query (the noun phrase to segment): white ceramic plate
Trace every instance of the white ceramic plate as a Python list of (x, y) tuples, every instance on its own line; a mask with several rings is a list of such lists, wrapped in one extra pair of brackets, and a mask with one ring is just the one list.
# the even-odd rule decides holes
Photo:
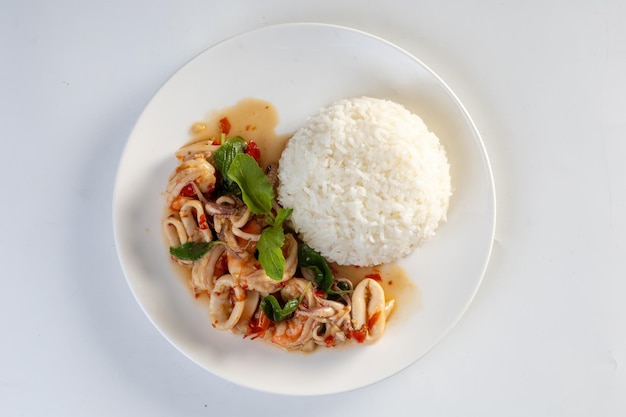
[[(212, 47), (192, 60), (171, 77), (152, 99), (139, 119), (129, 139), (119, 165), (114, 194), (114, 230), (120, 261), (130, 287), (145, 313), (168, 340), (197, 364), (231, 382), (266, 392), (300, 395), (318, 395), (352, 390), (384, 379), (411, 365), (437, 344), (463, 315), (480, 285), (491, 251), (495, 225), (495, 200), (493, 180), (487, 156), (477, 129), (459, 100), (441, 79), (416, 58), (386, 41), (359, 31), (335, 26), (315, 24), (289, 24), (265, 28), (233, 37)], [(293, 132), (307, 117), (336, 99), (362, 95), (391, 99), (404, 105), (421, 116), (430, 128), (438, 134), (448, 153), (455, 192), (451, 200), (447, 223), (440, 227), (438, 235), (402, 263), (419, 290), (415, 306), (404, 306), (390, 321), (384, 337), (378, 343), (338, 349), (320, 349), (312, 354), (288, 353), (274, 347), (212, 328), (205, 308), (192, 300), (190, 293), (172, 271), (160, 231), (164, 189), (169, 175), (176, 164), (173, 154), (187, 139), (191, 123), (205, 119), (211, 110), (232, 106), (242, 98), (254, 97), (268, 101), (276, 107), (281, 119), (277, 133)]]

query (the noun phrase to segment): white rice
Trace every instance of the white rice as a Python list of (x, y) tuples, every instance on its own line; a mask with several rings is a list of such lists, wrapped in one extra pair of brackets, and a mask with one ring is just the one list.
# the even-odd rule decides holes
[(440, 222), (445, 221), (451, 192), (449, 166), (445, 151), (436, 135), (428, 130), (422, 119), (399, 104), (386, 100), (363, 97), (338, 101), (308, 119), (289, 140), (279, 162), (279, 181), (278, 200), (282, 206), (293, 208), (292, 222), (301, 239), (330, 261), (343, 265), (369, 266), (391, 262), (407, 255), (434, 234)]

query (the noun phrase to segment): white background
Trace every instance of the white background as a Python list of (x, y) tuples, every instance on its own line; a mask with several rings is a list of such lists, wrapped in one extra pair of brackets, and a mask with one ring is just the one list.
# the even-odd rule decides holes
[[(8, 416), (138, 416), (322, 415), (531, 416), (626, 416), (626, 3), (608, 0), (524, 2), (502, 1), (449, 2), (322, 0), (313, 2), (277, 1), (24, 1), (0, 3), (0, 118), (2, 203), (0, 209), (2, 280), (0, 299), (0, 414)], [(305, 398), (271, 395), (237, 387), (208, 373), (184, 357), (153, 327), (132, 296), (118, 263), (112, 233), (111, 200), (117, 163), (136, 119), (158, 88), (185, 62), (225, 37), (268, 25), (302, 21), (334, 23), (374, 33), (411, 52), (438, 73), (459, 96), (479, 127), (492, 162), (496, 184), (498, 219), (493, 256), (478, 295), (461, 321), (436, 348), (405, 371), (372, 386), (344, 394)]]

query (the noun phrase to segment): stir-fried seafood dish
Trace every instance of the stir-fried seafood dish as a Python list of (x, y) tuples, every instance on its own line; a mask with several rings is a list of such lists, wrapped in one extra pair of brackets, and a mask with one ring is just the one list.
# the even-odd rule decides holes
[(291, 225), (290, 218), (292, 211), (289, 207), (281, 207), (276, 200), (278, 183), (277, 166), (271, 163), (265, 170), (259, 164), (260, 152), (254, 141), (236, 137), (227, 138), (223, 132), (220, 137), (189, 143), (175, 153), (179, 163), (168, 182), (165, 195), (166, 210), (162, 225), (172, 260), (189, 271), (189, 284), (196, 297), (208, 297), (208, 313), (213, 327), (242, 335), (247, 338), (265, 340), (288, 350), (311, 351), (318, 346), (332, 347), (351, 342), (361, 343), (376, 341), (383, 334), (387, 320), (394, 306), (394, 300), (387, 300), (382, 286), (376, 279), (368, 278), (355, 282), (337, 275), (322, 256), (298, 238)]

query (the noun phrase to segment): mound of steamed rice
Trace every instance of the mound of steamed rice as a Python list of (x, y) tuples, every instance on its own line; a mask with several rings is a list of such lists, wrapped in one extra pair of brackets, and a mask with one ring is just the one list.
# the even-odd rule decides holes
[(363, 97), (338, 101), (308, 119), (289, 140), (279, 162), (279, 179), (278, 200), (282, 206), (293, 208), (292, 224), (302, 240), (330, 261), (343, 265), (369, 266), (392, 262), (408, 254), (433, 235), (441, 221), (445, 221), (451, 192), (449, 166), (445, 151), (436, 135), (429, 131), (422, 119), (399, 104), (386, 100)]

